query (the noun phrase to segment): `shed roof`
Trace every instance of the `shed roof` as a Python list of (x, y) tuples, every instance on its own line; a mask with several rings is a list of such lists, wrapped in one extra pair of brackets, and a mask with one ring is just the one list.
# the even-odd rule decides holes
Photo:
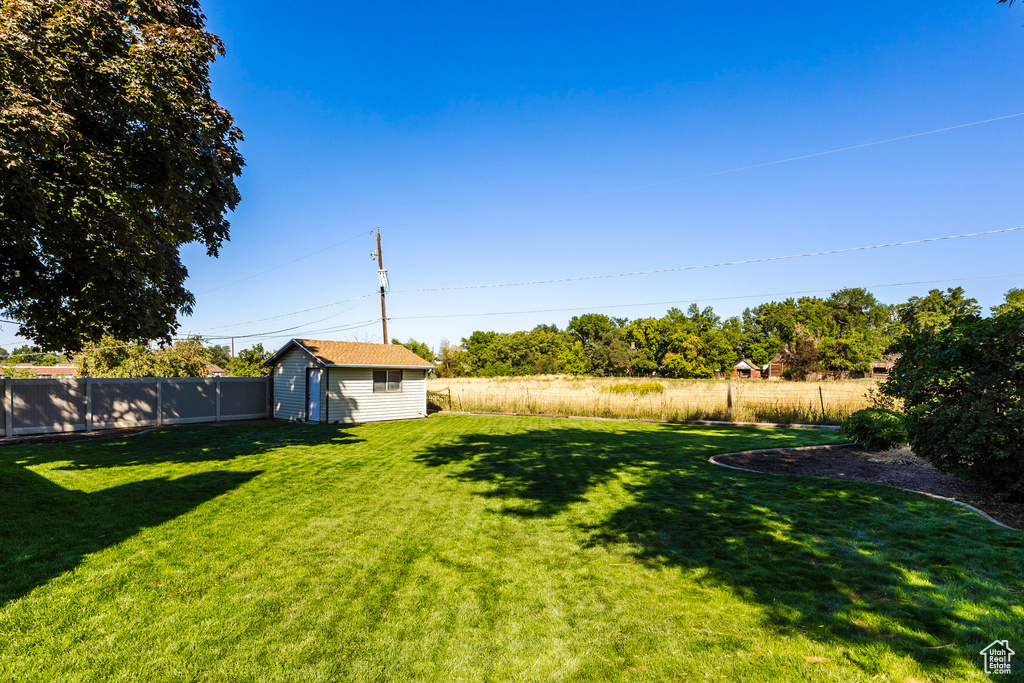
[(276, 361), (287, 349), (294, 345), (304, 350), (325, 366), (401, 368), (415, 368), (434, 369), (434, 364), (424, 360), (405, 347), (397, 344), (384, 344), (304, 339), (292, 339), (267, 360), (265, 364), (269, 365)]

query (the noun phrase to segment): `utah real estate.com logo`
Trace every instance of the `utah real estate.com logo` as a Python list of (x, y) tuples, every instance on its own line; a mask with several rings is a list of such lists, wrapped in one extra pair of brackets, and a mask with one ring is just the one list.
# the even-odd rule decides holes
[(1011, 674), (1011, 659), (1016, 653), (1010, 648), (1007, 640), (996, 640), (984, 648), (980, 652), (984, 660), (984, 672), (991, 675), (1000, 674)]

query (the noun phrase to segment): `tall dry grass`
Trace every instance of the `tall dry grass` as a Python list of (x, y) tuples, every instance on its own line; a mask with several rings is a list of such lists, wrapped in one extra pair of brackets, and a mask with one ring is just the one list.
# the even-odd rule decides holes
[[(729, 380), (654, 380), (665, 387), (663, 392), (645, 390), (633, 378), (578, 378), (570, 376), (433, 379), (427, 382), (433, 397), (451, 395), (451, 410), (509, 413), (535, 413), (582, 416), (665, 420), (730, 420), (728, 404)], [(873, 380), (854, 380), (811, 382), (796, 382), (751, 379), (732, 381), (732, 421), (838, 425), (848, 415), (870, 404), (869, 391), (878, 384)]]

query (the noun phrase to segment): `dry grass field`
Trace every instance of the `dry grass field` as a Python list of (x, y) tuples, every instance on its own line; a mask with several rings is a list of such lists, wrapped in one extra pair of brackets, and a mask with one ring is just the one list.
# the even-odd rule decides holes
[[(728, 420), (728, 380), (702, 380), (611, 378), (579, 378), (571, 376), (434, 379), (428, 382), (428, 390), (451, 396), (451, 410), (671, 420)], [(820, 424), (838, 424), (850, 413), (870, 405), (869, 392), (878, 385), (876, 380), (797, 382), (752, 379), (732, 381), (732, 421)]]

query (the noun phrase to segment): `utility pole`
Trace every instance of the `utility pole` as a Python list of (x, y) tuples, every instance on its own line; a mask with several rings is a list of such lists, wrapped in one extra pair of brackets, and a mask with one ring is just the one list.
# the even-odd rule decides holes
[(234, 359), (235, 357), (235, 338), (231, 336), (231, 358)]
[(385, 301), (385, 296), (388, 283), (387, 278), (387, 271), (384, 269), (382, 255), (380, 230), (378, 227), (376, 235), (379, 285), (380, 283), (380, 291), (382, 318), (383, 336), (383, 343), (388, 344), (387, 321)]

